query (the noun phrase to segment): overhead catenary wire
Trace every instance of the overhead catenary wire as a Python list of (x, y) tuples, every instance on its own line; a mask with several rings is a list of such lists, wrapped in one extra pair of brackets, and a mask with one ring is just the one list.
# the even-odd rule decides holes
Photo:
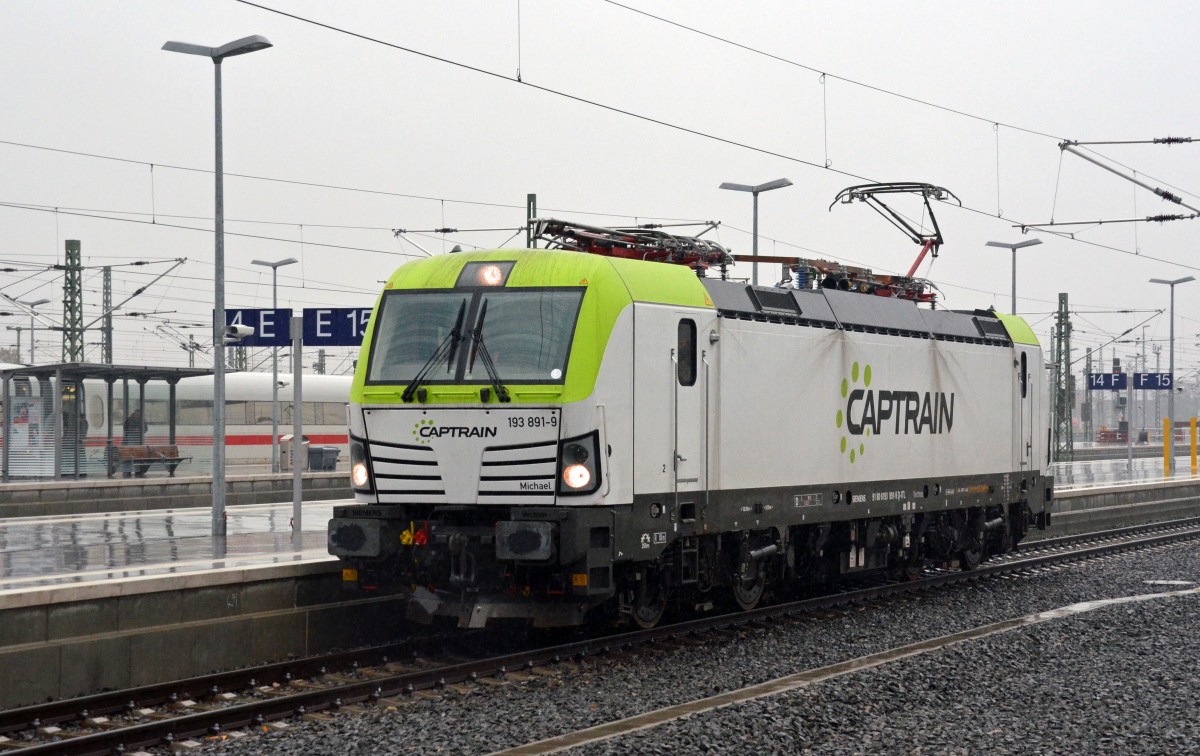
[[(739, 49), (788, 65), (803, 69), (872, 91), (985, 123), (992, 123), (1029, 134), (1056, 140), (1061, 138), (1045, 132), (1004, 122), (935, 103), (857, 80), (829, 73), (821, 69), (732, 40), (613, 0), (602, 0), (608, 4), (658, 21)], [(245, 0), (238, 0), (253, 5)]]
[[(343, 185), (223, 171), (224, 178), (236, 178), (335, 191), (341, 191), (423, 201), (496, 208), (524, 210), (526, 206), (519, 204), (449, 198)], [(169, 169), (193, 173), (212, 174), (214, 169), (199, 167), (157, 163), (136, 159), (0, 139), (0, 145), (10, 146), (143, 166), (155, 165), (161, 169)], [(543, 207), (545, 211), (602, 217), (633, 218), (636, 214), (628, 213), (601, 212), (566, 208), (555, 208)], [(656, 217), (663, 220), (687, 222), (700, 222), (695, 219), (648, 215), (641, 213), (642, 217)]]
[[(742, 142), (593, 100), (549, 87), (533, 84), (527, 80), (519, 81), (507, 75), (411, 48), (347, 29), (274, 8), (249, 0), (237, 0), (237, 2), (323, 29), (476, 73), (492, 78), (526, 87), (555, 96), (719, 143), (744, 149), (809, 167), (826, 170), (863, 182), (873, 182), (873, 178), (822, 165), (809, 160)], [(1062, 238), (1139, 257), (1190, 270), (1200, 270), (1196, 267), (1173, 261), (1136, 254), (1119, 248), (1079, 239), (1069, 234), (1059, 234)], [(1059, 140), (1063, 139), (1049, 134), (1006, 124), (995, 119), (988, 119), (919, 100), (914, 101), (953, 112), (989, 123), (996, 123), (1043, 137)], [(998, 217), (1016, 224), (1023, 223), (1016, 219), (993, 215), (990, 211), (963, 205), (964, 211), (991, 218)], [(805, 69), (821, 73), (812, 67), (795, 64)], [(851, 82), (874, 89), (878, 89), (858, 82)], [(689, 31), (708, 35), (688, 27)], [(636, 9), (621, 6), (640, 13)]]

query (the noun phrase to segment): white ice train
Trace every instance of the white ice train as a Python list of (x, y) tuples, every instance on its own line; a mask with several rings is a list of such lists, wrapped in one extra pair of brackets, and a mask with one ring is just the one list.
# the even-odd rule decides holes
[[(169, 392), (166, 383), (152, 381), (145, 384), (143, 445), (177, 445), (180, 456), (191, 460), (179, 468), (179, 474), (211, 472), (213, 405), (213, 377), (207, 375), (181, 378), (176, 386), (176, 421), (174, 442), (170, 439)], [(228, 465), (270, 464), (272, 453), (272, 376), (268, 373), (227, 373), (226, 378), (226, 452)], [(9, 463), (9, 477), (44, 477), (53, 467), (53, 380), (18, 375), (10, 381), (12, 440)], [(302, 422), (304, 435), (314, 445), (337, 447), (343, 464), (347, 457), (346, 407), (351, 383), (350, 376), (304, 375), (303, 380)], [(80, 470), (89, 474), (105, 474), (105, 449), (108, 443), (108, 388), (104, 380), (86, 379), (82, 386)], [(138, 385), (130, 380), (127, 401), (122, 380), (114, 384), (112, 408), (114, 446), (122, 445), (126, 417), (139, 407)], [(281, 373), (279, 431), (281, 435), (293, 433), (292, 375)], [(72, 438), (72, 407), (76, 398), (72, 384), (67, 383), (62, 397), (63, 437)], [(69, 442), (64, 443), (64, 474), (74, 474), (73, 458)], [(0, 365), (0, 371), (20, 370), (24, 365)]]

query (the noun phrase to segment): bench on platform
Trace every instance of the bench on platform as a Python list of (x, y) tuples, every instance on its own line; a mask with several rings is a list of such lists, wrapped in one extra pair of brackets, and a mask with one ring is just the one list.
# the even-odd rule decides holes
[(130, 477), (131, 473), (139, 477), (143, 477), (151, 466), (161, 464), (173, 478), (175, 470), (181, 462), (190, 461), (192, 457), (180, 457), (177, 445), (141, 445), (139, 446), (119, 446), (114, 448), (116, 453), (115, 462), (119, 463), (125, 477)]

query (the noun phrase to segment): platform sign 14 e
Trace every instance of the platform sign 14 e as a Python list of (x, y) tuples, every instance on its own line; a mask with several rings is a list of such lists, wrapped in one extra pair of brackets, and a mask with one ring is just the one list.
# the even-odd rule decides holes
[[(372, 311), (372, 308), (306, 308), (303, 312), (303, 345), (308, 346), (324, 347), (339, 346), (360, 346)], [(246, 325), (255, 331), (239, 341), (238, 346), (261, 347), (290, 346), (289, 323), (293, 313), (292, 309), (226, 309), (226, 325)]]
[(278, 309), (227, 309), (225, 313), (226, 325), (244, 325), (253, 329), (253, 333), (240, 339), (236, 345), (251, 347), (283, 347), (291, 344), (289, 325), (293, 312), (291, 308), (280, 308)]

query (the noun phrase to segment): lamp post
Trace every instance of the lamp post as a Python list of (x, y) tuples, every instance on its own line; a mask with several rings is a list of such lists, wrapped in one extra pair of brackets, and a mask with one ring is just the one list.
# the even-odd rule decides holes
[(212, 517), (212, 536), (224, 537), (226, 533), (225, 512), (225, 378), (224, 351), (225, 311), (224, 301), (223, 168), (221, 63), (225, 58), (249, 53), (273, 46), (265, 37), (254, 35), (215, 48), (170, 40), (162, 46), (164, 50), (207, 57), (214, 63), (215, 87), (215, 234), (214, 283), (215, 294), (213, 327), (214, 363), (214, 379)]
[(1010, 249), (1012, 253), (1012, 276), (1011, 287), (1012, 291), (1011, 310), (1010, 314), (1016, 314), (1017, 306), (1016, 288), (1017, 276), (1017, 263), (1016, 250), (1041, 244), (1042, 240), (1035, 238), (1016, 243), (1011, 243), (991, 241), (986, 242), (986, 246), (1004, 248)]
[(26, 301), (20, 300), (19, 303), (30, 308), (30, 365), (37, 364), (34, 357), (35, 343), (35, 310), (42, 305), (49, 303), (52, 300), (45, 298), (32, 301)]
[[(783, 178), (757, 185), (748, 185), (726, 182), (721, 184), (719, 188), (729, 190), (753, 193), (753, 228), (752, 257), (757, 258), (758, 254), (758, 195), (763, 192), (786, 187), (793, 185), (789, 179)], [(752, 264), (752, 284), (758, 286), (758, 276), (757, 259)]]
[[(280, 470), (279, 443), (278, 425), (279, 421), (278, 394), (279, 383), (278, 378), (278, 350), (277, 346), (272, 346), (272, 472), (277, 474)], [(297, 258), (287, 258), (277, 261), (252, 260), (252, 264), (270, 267), (272, 271), (272, 309), (277, 311), (277, 275), (279, 267), (297, 263)]]
[(1196, 280), (1192, 275), (1181, 278), (1172, 280), (1153, 278), (1148, 281), (1152, 283), (1168, 285), (1170, 290), (1169, 362), (1168, 373), (1170, 380), (1168, 399), (1168, 408), (1169, 430), (1168, 434), (1164, 439), (1164, 473), (1168, 476), (1173, 476), (1175, 467), (1173, 442), (1174, 430), (1174, 397), (1176, 389), (1174, 383), (1174, 286)]

